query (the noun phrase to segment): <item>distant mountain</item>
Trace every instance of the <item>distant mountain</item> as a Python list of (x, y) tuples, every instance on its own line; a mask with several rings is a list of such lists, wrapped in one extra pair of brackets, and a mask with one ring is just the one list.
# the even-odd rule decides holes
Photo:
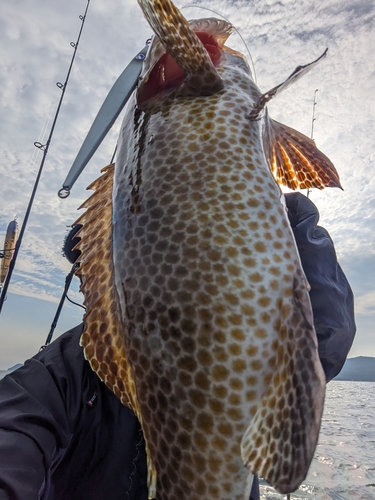
[(369, 357), (359, 356), (361, 357), (351, 358), (347, 359), (340, 373), (334, 380), (341, 381), (364, 381), (375, 382), (375, 357)]
[[(359, 356), (361, 357), (351, 358), (347, 359), (341, 371), (333, 380), (340, 381), (364, 381), (375, 382), (375, 357), (369, 357)], [(8, 373), (17, 369), (23, 365), (18, 363), (7, 370), (0, 370), (1, 374), (0, 379)]]
[(8, 367), (8, 371), (13, 371), (21, 367), (22, 366), (24, 365), (19, 363), (15, 365), (9, 368)]
[(6, 370), (4, 370), (0, 369), (0, 380), (13, 371), (24, 365), (17, 363), (19, 364), (17, 364)]

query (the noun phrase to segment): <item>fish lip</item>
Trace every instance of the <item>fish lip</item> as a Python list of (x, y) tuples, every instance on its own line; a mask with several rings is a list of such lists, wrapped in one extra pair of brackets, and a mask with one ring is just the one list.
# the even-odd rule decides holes
[[(234, 26), (227, 21), (211, 17), (209, 18), (193, 19), (188, 21), (190, 27), (196, 33), (204, 33), (213, 37), (221, 53), (219, 59), (214, 63), (215, 67), (219, 67), (224, 58), (224, 52), (234, 53), (239, 56), (245, 59), (243, 55), (224, 45), (229, 36), (235, 31)], [(144, 108), (147, 102), (155, 100), (152, 98), (143, 100), (142, 95), (143, 91), (149, 80), (151, 73), (157, 65), (161, 59), (167, 52), (160, 39), (157, 35), (153, 35), (149, 40), (149, 49), (146, 57), (143, 66), (138, 82), (136, 94), (137, 103), (140, 109)], [(189, 86), (190, 84), (189, 75), (186, 75), (184, 81), (178, 85), (181, 87), (182, 85)]]

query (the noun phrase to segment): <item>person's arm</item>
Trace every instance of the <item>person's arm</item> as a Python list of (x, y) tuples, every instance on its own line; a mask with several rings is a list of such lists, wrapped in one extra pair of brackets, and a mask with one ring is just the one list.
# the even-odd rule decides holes
[(287, 193), (285, 197), (288, 210), (288, 215), (295, 238), (304, 271), (311, 287), (310, 296), (318, 342), (319, 356), (326, 375), (327, 382), (336, 376), (340, 371), (345, 361), (352, 344), (356, 330), (354, 318), (354, 302), (352, 290), (337, 260), (333, 243), (327, 231), (323, 228), (317, 225), (319, 218), (318, 210), (310, 200), (300, 193)]
[(51, 465), (58, 460), (58, 456), (68, 445), (74, 429), (74, 423), (81, 402), (80, 391), (84, 359), (78, 344), (79, 336), (82, 330), (81, 326), (68, 332), (32, 359), (28, 360), (25, 365), (0, 381), (0, 500), (26, 500), (43, 498), (43, 492), (49, 479)]

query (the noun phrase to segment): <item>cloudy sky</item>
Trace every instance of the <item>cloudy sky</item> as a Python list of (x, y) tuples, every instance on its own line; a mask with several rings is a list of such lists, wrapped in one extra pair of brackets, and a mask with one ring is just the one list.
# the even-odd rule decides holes
[[(227, 1), (205, 0), (198, 4), (213, 9), (225, 16), (240, 30), (254, 61), (258, 85), (263, 92), (281, 82), (297, 65), (311, 62), (329, 46), (328, 56), (318, 67), (270, 104), (269, 113), (274, 118), (310, 136), (314, 91), (318, 88), (314, 137), (317, 144), (333, 161), (340, 175), (344, 190), (313, 191), (311, 198), (318, 207), (321, 215), (320, 223), (328, 229), (335, 243), (338, 257), (355, 293), (358, 332), (350, 356), (375, 356), (375, 180), (374, 171), (375, 149), (375, 5), (373, 0), (323, 0), (319, 3), (308, 0)], [(76, 184), (68, 200), (60, 200), (56, 195), (100, 106), (114, 82), (151, 33), (135, 0), (91, 0), (79, 48), (43, 173), (6, 302), (0, 317), (0, 369), (4, 369), (33, 355), (44, 342), (50, 328), (70, 266), (61, 255), (61, 245), (68, 226), (78, 217), (77, 208), (87, 195), (85, 188), (109, 162), (115, 146), (120, 124), (119, 120)], [(76, 40), (87, 2), (82, 0), (0, 0), (0, 242), (5, 235), (7, 224), (17, 215), (21, 224), (42, 155), (33, 145), (35, 140), (45, 144), (61, 93), (55, 83), (64, 82), (73, 51), (69, 43)], [(68, 303), (64, 308), (55, 336), (79, 323), (83, 310)], [(184, 11), (187, 17), (211, 17), (213, 13), (188, 9)], [(245, 48), (238, 36), (234, 34), (229, 45), (243, 52)], [(79, 300), (77, 278), (70, 296)], [(188, 4), (178, 1), (178, 7)]]

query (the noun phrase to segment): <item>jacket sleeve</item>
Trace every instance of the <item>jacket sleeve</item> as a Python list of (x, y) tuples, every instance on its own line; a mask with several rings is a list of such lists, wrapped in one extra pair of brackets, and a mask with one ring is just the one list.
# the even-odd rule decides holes
[(45, 487), (49, 481), (50, 467), (57, 459), (56, 454), (67, 448), (73, 432), (74, 423), (79, 410), (80, 396), (79, 396), (84, 359), (78, 343), (82, 327), (79, 326), (65, 334), (33, 358), (29, 360), (20, 368), (0, 381), (0, 500), (30, 500), (42, 498)]
[(300, 193), (287, 193), (285, 197), (288, 210), (288, 215), (299, 252), (302, 265), (311, 288), (310, 296), (313, 312), (315, 329), (317, 334), (319, 354), (322, 365), (326, 375), (327, 382), (336, 376), (340, 371), (345, 361), (352, 344), (356, 330), (354, 315), (354, 302), (352, 290), (337, 260), (333, 242), (325, 229), (317, 225), (319, 218), (318, 210), (310, 200)]

